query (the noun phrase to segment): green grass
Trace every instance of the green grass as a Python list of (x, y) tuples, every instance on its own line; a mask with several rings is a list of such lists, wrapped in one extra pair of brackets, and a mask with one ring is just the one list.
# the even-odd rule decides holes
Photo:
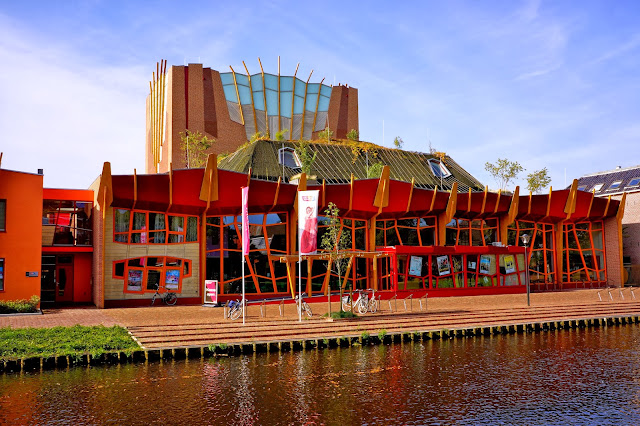
[(72, 327), (36, 328), (30, 328), (14, 329), (10, 327), (0, 329), (0, 360), (16, 359), (25, 357), (73, 356), (88, 353), (95, 357), (103, 353), (111, 351), (118, 351), (131, 352), (139, 348), (138, 344), (134, 341), (124, 328), (118, 326), (112, 327), (98, 326), (90, 327), (77, 325)]
[(348, 318), (355, 318), (358, 316), (357, 315), (349, 311), (339, 311), (337, 312), (332, 312), (331, 317), (335, 319)]

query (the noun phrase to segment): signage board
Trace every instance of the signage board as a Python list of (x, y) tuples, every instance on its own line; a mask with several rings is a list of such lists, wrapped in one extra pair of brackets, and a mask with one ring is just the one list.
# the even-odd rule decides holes
[(204, 301), (205, 305), (218, 305), (218, 280), (205, 280), (205, 296)]

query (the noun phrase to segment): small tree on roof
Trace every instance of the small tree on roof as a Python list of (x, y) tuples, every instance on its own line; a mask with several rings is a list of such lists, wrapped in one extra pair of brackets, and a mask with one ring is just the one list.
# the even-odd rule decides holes
[(499, 185), (501, 190), (505, 190), (510, 183), (517, 178), (519, 174), (526, 170), (516, 161), (511, 161), (507, 159), (503, 159), (499, 158), (495, 164), (487, 162), (485, 164), (485, 170), (489, 172)]
[(313, 151), (310, 147), (309, 141), (301, 140), (298, 146), (295, 150), (298, 157), (300, 159), (302, 172), (309, 176), (310, 176), (312, 170), (312, 166), (317, 156), (317, 151)]
[(206, 166), (207, 156), (207, 150), (212, 147), (216, 140), (200, 133), (199, 131), (195, 131), (185, 130), (184, 132), (180, 132), (181, 143), (181, 147), (185, 152), (185, 162), (186, 168), (200, 168)]
[(547, 168), (546, 167), (542, 169), (528, 174), (527, 177), (527, 189), (533, 193), (538, 193), (542, 190), (549, 186), (551, 182), (551, 178), (549, 177)]

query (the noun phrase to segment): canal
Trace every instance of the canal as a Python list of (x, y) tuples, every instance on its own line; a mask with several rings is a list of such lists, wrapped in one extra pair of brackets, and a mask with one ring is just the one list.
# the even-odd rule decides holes
[(428, 341), (390, 345), (263, 354), (238, 357), (77, 368), (61, 371), (0, 375), (0, 424), (417, 424), (524, 424), (531, 425), (598, 424), (625, 425), (640, 424), (640, 325), (629, 325), (595, 329), (581, 329), (539, 333)]

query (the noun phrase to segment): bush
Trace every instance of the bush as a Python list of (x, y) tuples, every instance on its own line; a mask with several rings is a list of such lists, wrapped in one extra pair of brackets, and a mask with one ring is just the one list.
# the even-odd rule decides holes
[(339, 311), (337, 312), (332, 312), (331, 317), (335, 319), (350, 318), (355, 318), (358, 316), (350, 311)]
[(19, 300), (11, 301), (0, 301), (0, 314), (25, 313), (32, 313), (37, 312), (37, 306), (40, 301), (39, 297), (34, 295), (28, 300), (23, 299)]

